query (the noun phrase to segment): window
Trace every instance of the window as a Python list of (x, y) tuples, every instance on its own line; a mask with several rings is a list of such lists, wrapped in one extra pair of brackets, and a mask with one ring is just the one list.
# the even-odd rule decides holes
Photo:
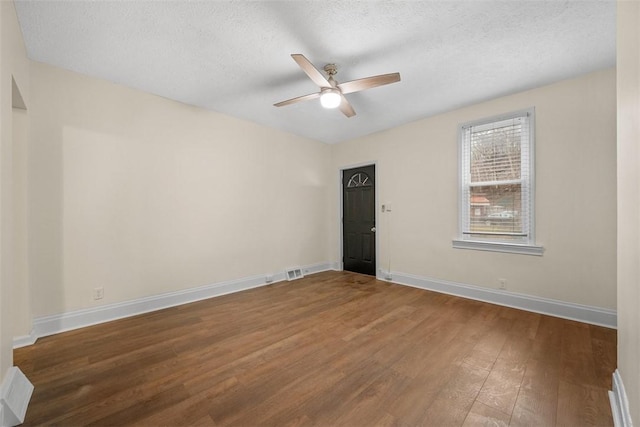
[(367, 186), (372, 186), (372, 182), (370, 180), (368, 175), (362, 172), (358, 172), (354, 174), (353, 174), (349, 180), (347, 185), (347, 189), (348, 188)]
[(460, 197), (459, 220), (460, 235), (458, 240), (454, 240), (454, 247), (541, 255), (543, 248), (535, 246), (533, 213), (534, 108), (502, 116), (468, 123), (459, 127), (460, 171)]

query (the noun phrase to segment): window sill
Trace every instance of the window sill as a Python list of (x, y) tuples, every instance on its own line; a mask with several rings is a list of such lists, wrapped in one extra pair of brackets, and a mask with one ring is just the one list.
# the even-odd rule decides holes
[(462, 249), (466, 249), (488, 251), (519, 254), (538, 256), (543, 256), (544, 248), (540, 246), (522, 244), (500, 243), (479, 241), (457, 240), (453, 240), (453, 248)]

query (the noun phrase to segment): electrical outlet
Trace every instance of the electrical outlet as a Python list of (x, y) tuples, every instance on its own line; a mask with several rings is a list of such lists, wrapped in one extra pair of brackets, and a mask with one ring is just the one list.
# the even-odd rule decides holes
[(499, 278), (498, 281), (499, 289), (504, 290), (508, 289), (507, 288), (507, 280), (503, 278)]
[(104, 288), (102, 287), (98, 287), (93, 289), (93, 298), (94, 300), (98, 300), (103, 299), (104, 295)]

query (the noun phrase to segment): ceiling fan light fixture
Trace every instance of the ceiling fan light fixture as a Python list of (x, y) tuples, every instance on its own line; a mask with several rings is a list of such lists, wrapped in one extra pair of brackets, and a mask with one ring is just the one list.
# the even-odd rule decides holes
[(340, 106), (341, 100), (340, 92), (336, 89), (331, 88), (327, 88), (323, 89), (320, 98), (321, 105), (325, 108), (330, 109), (336, 108)]
[(306, 95), (293, 98), (280, 102), (274, 104), (275, 107), (280, 107), (303, 101), (320, 98), (321, 105), (325, 108), (330, 109), (334, 109), (339, 107), (340, 111), (348, 118), (355, 116), (356, 112), (345, 95), (356, 92), (401, 81), (400, 80), (400, 74), (396, 72), (382, 75), (372, 76), (360, 79), (350, 81), (340, 84), (334, 79), (337, 69), (335, 64), (329, 64), (325, 65), (324, 70), (328, 77), (325, 77), (303, 54), (292, 54), (291, 56), (302, 70), (320, 89), (320, 91)]

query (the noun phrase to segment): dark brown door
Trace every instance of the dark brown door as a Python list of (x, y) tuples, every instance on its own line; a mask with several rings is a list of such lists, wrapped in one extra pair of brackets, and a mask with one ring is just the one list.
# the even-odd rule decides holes
[(345, 270), (376, 276), (375, 215), (375, 166), (371, 165), (343, 171), (343, 266)]

